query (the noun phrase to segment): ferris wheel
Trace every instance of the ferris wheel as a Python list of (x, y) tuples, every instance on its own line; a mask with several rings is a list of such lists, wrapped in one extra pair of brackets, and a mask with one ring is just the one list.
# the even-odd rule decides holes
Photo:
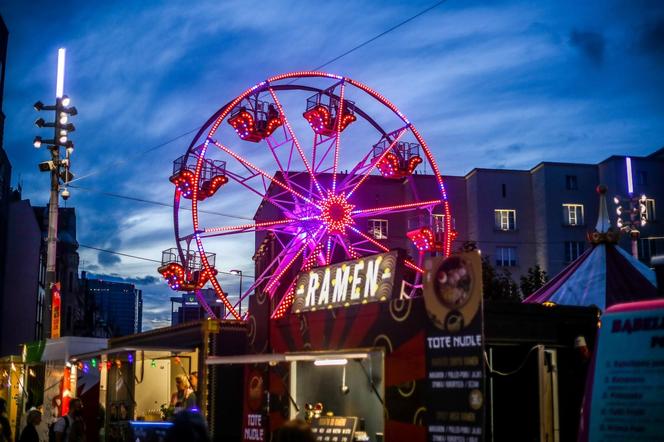
[[(267, 295), (278, 303), (272, 317), (282, 315), (293, 301), (297, 271), (389, 251), (387, 237), (380, 224), (368, 226), (368, 221), (397, 215), (416, 221), (405, 234), (417, 253), (404, 261), (412, 276), (409, 285), (412, 294), (421, 284), (423, 255), (433, 252), (449, 255), (454, 234), (446, 190), (438, 167), (424, 140), (410, 121), (386, 98), (367, 86), (350, 78), (323, 72), (305, 71), (274, 76), (251, 87), (222, 107), (202, 126), (183, 155), (175, 160), (170, 180), (174, 185), (174, 229), (176, 246), (163, 252), (159, 271), (173, 290), (195, 292), (201, 305), (214, 318), (214, 311), (199, 291), (209, 283), (225, 308), (224, 317), (239, 319), (243, 300), (256, 291)], [(273, 244), (270, 262), (257, 268), (254, 281), (233, 302), (221, 283), (215, 261), (236, 259), (241, 248), (253, 251), (267, 243)], [(430, 171), (430, 184), (424, 188), (416, 182), (416, 174), (422, 169)], [(221, 211), (235, 213), (241, 221), (228, 219)]]

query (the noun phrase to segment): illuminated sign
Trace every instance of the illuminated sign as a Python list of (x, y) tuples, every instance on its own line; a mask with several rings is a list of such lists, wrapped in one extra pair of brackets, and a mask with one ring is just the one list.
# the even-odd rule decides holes
[(392, 251), (332, 265), (313, 269), (298, 275), (292, 311), (296, 313), (377, 301), (383, 301), (391, 298), (395, 280), (399, 251)]
[(51, 314), (51, 338), (56, 339), (60, 338), (61, 314), (61, 304), (60, 285), (59, 281), (51, 286), (51, 303), (52, 307)]

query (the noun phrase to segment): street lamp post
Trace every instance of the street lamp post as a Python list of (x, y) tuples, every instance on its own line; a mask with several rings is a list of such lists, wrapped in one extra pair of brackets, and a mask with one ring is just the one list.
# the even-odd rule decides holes
[[(56, 257), (59, 199), (60, 193), (65, 201), (70, 195), (67, 185), (74, 175), (70, 172), (70, 158), (74, 150), (73, 142), (68, 139), (68, 134), (75, 130), (74, 124), (68, 122), (68, 118), (77, 114), (76, 107), (69, 107), (70, 99), (64, 94), (65, 48), (60, 48), (58, 52), (58, 60), (55, 105), (45, 105), (39, 100), (33, 107), (38, 111), (55, 111), (54, 121), (48, 122), (41, 117), (34, 122), (38, 128), (53, 128), (54, 132), (53, 139), (44, 139), (40, 136), (36, 136), (33, 143), (35, 148), (39, 148), (45, 143), (51, 155), (51, 160), (39, 163), (39, 170), (43, 172), (50, 172), (51, 183), (49, 205), (49, 217), (47, 243), (47, 258), (45, 282), (48, 299), (47, 303), (50, 314), (44, 314), (46, 327), (44, 335), (53, 338), (59, 338), (60, 332), (60, 295), (56, 272)], [(60, 151), (61, 147), (65, 149), (64, 159)]]
[(239, 316), (242, 317), (242, 283), (243, 275), (242, 270), (234, 269), (230, 270), (230, 274), (231, 273), (239, 276), (239, 302), (238, 300), (239, 306)]
[(646, 208), (647, 199), (645, 195), (637, 196), (631, 195), (627, 198), (621, 198), (618, 196), (614, 197), (614, 203), (617, 205), (616, 212), (618, 216), (617, 223), (617, 227), (622, 231), (629, 233), (631, 240), (631, 249), (633, 257), (638, 259), (638, 240), (640, 236), (639, 228), (645, 226), (647, 222), (647, 206)]

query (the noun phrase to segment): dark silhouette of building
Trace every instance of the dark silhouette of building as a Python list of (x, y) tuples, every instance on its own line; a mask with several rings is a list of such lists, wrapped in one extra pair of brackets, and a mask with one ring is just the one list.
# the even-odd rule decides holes
[[(78, 245), (76, 233), (76, 214), (74, 208), (61, 208), (58, 213), (58, 237), (56, 253), (56, 276), (61, 285), (60, 291), (61, 299), (61, 336), (68, 336), (77, 335), (76, 331), (77, 323), (83, 322), (83, 312), (84, 302), (83, 297), (78, 288), (78, 268), (79, 264)], [(46, 257), (48, 226), (48, 206), (34, 207), (34, 210), (41, 230), (42, 238), (40, 257), (40, 275), (39, 286), (46, 296), (50, 296), (45, 279), (47, 261)], [(51, 312), (44, 312), (45, 316)]]
[(82, 271), (79, 287), (85, 299), (83, 335), (97, 337), (118, 337), (142, 332), (142, 291), (135, 288), (135, 284), (88, 278), (87, 273)]
[(4, 284), (5, 302), (7, 308), (3, 310), (0, 320), (0, 355), (19, 354), (19, 346), (25, 343), (43, 339), (44, 300), (45, 296), (43, 286), (40, 286), (40, 271), (44, 271), (46, 267), (40, 267), (41, 232), (33, 209), (29, 200), (22, 200), (20, 190), (14, 190), (11, 195), (11, 200), (9, 207), (7, 245), (6, 254), (11, 259), (6, 259)]
[[(194, 293), (185, 293), (178, 297), (171, 297), (171, 326), (194, 321), (199, 321), (208, 318), (209, 316), (204, 308), (200, 306)], [(225, 312), (224, 305), (218, 299), (213, 289), (203, 289), (201, 292), (207, 303), (218, 318), (223, 316)], [(178, 305), (177, 310), (174, 306)]]

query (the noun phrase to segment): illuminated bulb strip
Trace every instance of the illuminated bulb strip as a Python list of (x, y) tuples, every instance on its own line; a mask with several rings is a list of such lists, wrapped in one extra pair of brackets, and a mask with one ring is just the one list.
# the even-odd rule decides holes
[(371, 243), (385, 252), (389, 252), (389, 248), (388, 248), (363, 232), (361, 231), (357, 228), (353, 226), (349, 226), (350, 229), (359, 235), (363, 238)]
[(289, 288), (286, 293), (286, 295), (282, 298), (277, 307), (271, 315), (271, 319), (278, 319), (284, 316), (286, 312), (291, 306), (295, 297), (296, 280), (293, 280)]
[[(304, 251), (308, 245), (305, 243), (291, 259), (286, 265), (279, 273), (278, 275), (272, 277), (271, 282), (267, 285), (266, 289), (269, 293), (279, 281), (280, 282), (281, 278), (289, 269), (292, 265), (299, 257)], [(269, 295), (272, 296), (272, 294)]]
[(352, 213), (353, 215), (362, 214), (369, 214), (377, 212), (407, 209), (428, 206), (442, 203), (440, 199), (431, 200), (413, 203), (403, 204), (399, 205), (387, 206), (375, 208), (354, 210)]
[(204, 233), (223, 232), (238, 230), (242, 230), (255, 229), (261, 227), (273, 226), (276, 225), (292, 223), (300, 220), (284, 219), (283, 220), (271, 221), (264, 222), (252, 224), (239, 225), (235, 226), (231, 226), (208, 228), (204, 229)]
[(319, 208), (321, 207), (315, 203), (310, 199), (306, 197), (267, 173), (247, 160), (244, 159), (220, 143), (215, 140), (210, 140), (218, 147), (244, 165), (250, 168), (259, 173), (266, 178), (294, 195), (311, 204)]
[(346, 81), (362, 90), (375, 98), (380, 101), (389, 108), (403, 120), (406, 124), (410, 124), (410, 122), (400, 110), (385, 97), (379, 93), (367, 86), (361, 83), (356, 81), (349, 78), (345, 78)]
[(326, 257), (326, 265), (329, 265), (331, 261), (332, 237), (330, 236), (328, 236), (327, 244)]
[(378, 160), (374, 162), (373, 166), (366, 171), (365, 175), (363, 175), (361, 179), (348, 194), (348, 199), (350, 199), (351, 195), (356, 191), (367, 178), (370, 174), (374, 167), (378, 165), (389, 152), (391, 152), (396, 143), (398, 142), (405, 133), (407, 129), (405, 128), (401, 130), (401, 131), (395, 139), (385, 151), (381, 155)]
[(298, 71), (294, 72), (282, 74), (268, 78), (267, 82), (272, 82), (281, 80), (286, 79), (298, 77), (323, 77), (334, 78), (340, 80), (344, 77), (338, 75), (324, 72), (320, 71)]
[(344, 107), (344, 102), (345, 84), (346, 83), (342, 82), (340, 88), (340, 99), (339, 108), (337, 109), (336, 124), (336, 135), (334, 156), (333, 165), (332, 189), (332, 193), (335, 195), (336, 191), (337, 171), (339, 154), (340, 140), (341, 129), (342, 119)]
[(413, 270), (423, 274), (425, 273), (425, 270), (415, 264), (411, 261), (406, 259), (404, 262), (405, 265)]
[(292, 128), (280, 102), (277, 97), (276, 94), (272, 88), (268, 88), (269, 91), (275, 103), (291, 137), (304, 164), (319, 192), (319, 194), (323, 194), (321, 187), (317, 180), (312, 168), (308, 161), (300, 144)]

